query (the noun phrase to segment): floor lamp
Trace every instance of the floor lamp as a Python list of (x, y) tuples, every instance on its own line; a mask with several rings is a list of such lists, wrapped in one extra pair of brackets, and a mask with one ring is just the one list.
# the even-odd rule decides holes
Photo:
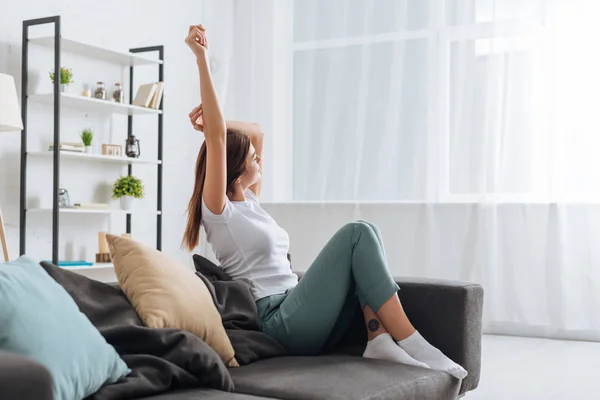
[[(23, 126), (20, 112), (14, 78), (9, 75), (0, 73), (0, 133), (5, 132), (14, 132), (23, 130)], [(4, 256), (4, 261), (9, 262), (8, 250), (1, 207), (0, 208), (0, 242)]]

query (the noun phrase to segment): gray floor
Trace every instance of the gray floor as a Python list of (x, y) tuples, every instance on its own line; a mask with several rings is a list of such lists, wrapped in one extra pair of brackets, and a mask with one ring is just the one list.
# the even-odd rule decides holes
[(463, 400), (522, 400), (553, 400), (600, 399), (600, 343), (568, 341), (484, 335), (483, 342), (482, 375), (479, 388), (465, 396)]

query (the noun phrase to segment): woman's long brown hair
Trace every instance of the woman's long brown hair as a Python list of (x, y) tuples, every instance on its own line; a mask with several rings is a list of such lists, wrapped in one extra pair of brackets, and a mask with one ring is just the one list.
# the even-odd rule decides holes
[[(207, 151), (206, 142), (204, 142), (201, 147), (197, 158), (195, 178), (193, 192), (188, 205), (187, 214), (187, 223), (182, 242), (182, 246), (191, 252), (199, 244), (200, 229), (202, 221), (202, 199), (204, 186), (206, 175), (206, 163)], [(227, 193), (231, 192), (233, 187), (233, 183), (245, 172), (246, 160), (250, 147), (250, 140), (248, 136), (240, 132), (228, 130), (226, 138), (227, 188)]]

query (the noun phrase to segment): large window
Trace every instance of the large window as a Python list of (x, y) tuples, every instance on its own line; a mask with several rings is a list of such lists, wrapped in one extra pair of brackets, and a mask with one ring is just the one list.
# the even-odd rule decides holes
[(293, 18), (293, 146), (293, 201), (467, 201), (474, 196), (532, 196), (547, 189), (549, 163), (538, 117), (545, 111), (538, 77), (533, 73), (540, 68), (540, 32), (544, 30), (545, 1), (538, 0), (295, 0)]

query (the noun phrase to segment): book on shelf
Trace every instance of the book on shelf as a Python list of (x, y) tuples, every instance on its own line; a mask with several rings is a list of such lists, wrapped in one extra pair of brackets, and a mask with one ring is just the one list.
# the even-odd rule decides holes
[[(68, 149), (60, 148), (59, 151), (62, 152), (79, 153), (84, 153), (84, 151), (83, 150), (73, 149)], [(49, 148), (49, 151), (53, 151), (53, 148)]]
[(155, 109), (159, 109), (160, 103), (162, 99), (164, 83), (162, 82), (157, 82), (157, 88), (152, 99), (150, 103), (149, 108)]
[[(83, 145), (83, 143), (71, 142), (60, 142), (59, 145), (59, 151), (83, 152), (85, 151), (85, 149)], [(54, 143), (50, 143), (48, 149), (49, 151), (53, 151), (54, 147)]]
[(158, 86), (159, 85), (156, 82), (145, 84), (139, 87), (136, 95), (132, 103), (134, 105), (148, 108), (150, 104)]
[[(63, 267), (87, 266), (93, 266), (93, 263), (85, 261), (86, 260), (66, 261), (62, 261), (58, 260), (58, 266)], [(45, 260), (45, 262), (50, 263), (52, 262), (49, 260)]]
[(152, 83), (144, 84), (139, 87), (136, 95), (131, 105), (134, 105), (154, 109), (158, 109), (162, 100), (164, 84), (163, 82), (154, 82)]
[(108, 209), (109, 205), (105, 203), (74, 203), (74, 208), (79, 209)]

